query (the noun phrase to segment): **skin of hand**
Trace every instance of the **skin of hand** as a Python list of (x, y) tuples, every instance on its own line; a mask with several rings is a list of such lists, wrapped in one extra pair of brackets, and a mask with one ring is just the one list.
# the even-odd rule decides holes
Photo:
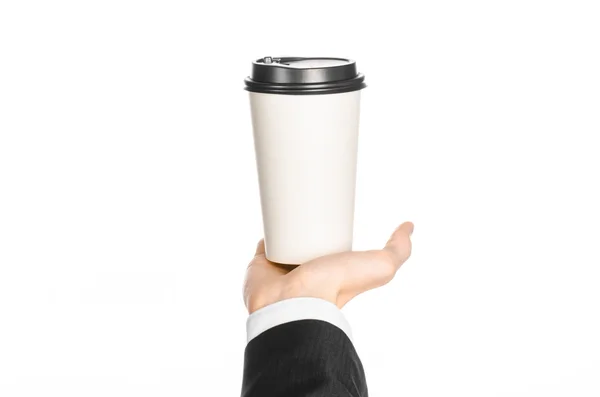
[(344, 252), (320, 257), (298, 266), (294, 266), (277, 264), (266, 259), (264, 241), (259, 241), (254, 257), (248, 266), (244, 286), (244, 300), (250, 314), (259, 309), (273, 303), (287, 299), (298, 297), (311, 297), (324, 299), (335, 304), (340, 308), (361, 293), (384, 285), (391, 281), (400, 267), (411, 255), (411, 237), (414, 227), (413, 223), (407, 222), (399, 226), (382, 249), (377, 250)]

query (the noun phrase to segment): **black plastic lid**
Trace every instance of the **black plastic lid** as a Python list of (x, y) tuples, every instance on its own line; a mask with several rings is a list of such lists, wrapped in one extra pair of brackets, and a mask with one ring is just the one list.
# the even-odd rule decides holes
[(246, 90), (253, 92), (296, 95), (311, 95), (341, 93), (359, 90), (366, 87), (363, 75), (357, 72), (355, 61), (341, 58), (315, 57), (302, 58), (298, 57), (284, 57), (280, 58), (264, 57), (253, 62), (251, 75), (245, 79)]

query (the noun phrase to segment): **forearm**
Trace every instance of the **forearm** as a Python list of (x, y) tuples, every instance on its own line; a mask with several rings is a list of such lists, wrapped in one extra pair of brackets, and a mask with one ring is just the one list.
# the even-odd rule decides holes
[(321, 397), (338, 395), (342, 396), (363, 397), (368, 396), (364, 372), (360, 360), (352, 343), (349, 326), (338, 308), (329, 302), (308, 298), (297, 298), (272, 305), (254, 313), (248, 320), (248, 332), (249, 342), (246, 348), (242, 392), (242, 397)]

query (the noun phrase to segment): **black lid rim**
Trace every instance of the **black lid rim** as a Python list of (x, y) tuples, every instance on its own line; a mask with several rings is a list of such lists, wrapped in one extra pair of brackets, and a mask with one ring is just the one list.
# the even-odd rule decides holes
[(268, 83), (255, 81), (248, 77), (245, 80), (245, 90), (258, 93), (265, 93), (289, 95), (316, 95), (331, 94), (357, 91), (366, 88), (364, 81), (365, 77), (360, 73), (351, 79), (324, 83), (300, 84), (278, 83)]
[(333, 57), (265, 57), (255, 60), (252, 64), (252, 70), (250, 76), (245, 79), (245, 89), (251, 92), (296, 95), (311, 95), (328, 94), (355, 91), (365, 88), (364, 75), (358, 73), (356, 63), (353, 59)]

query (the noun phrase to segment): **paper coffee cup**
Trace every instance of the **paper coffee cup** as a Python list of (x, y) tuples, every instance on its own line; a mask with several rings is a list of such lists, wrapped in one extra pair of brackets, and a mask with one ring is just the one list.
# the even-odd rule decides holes
[(365, 87), (363, 75), (358, 73), (355, 62), (349, 59), (331, 58), (266, 57), (253, 62), (252, 73), (245, 81), (250, 99), (267, 260), (284, 264), (299, 264), (324, 255), (352, 250), (359, 118), (360, 90)]

